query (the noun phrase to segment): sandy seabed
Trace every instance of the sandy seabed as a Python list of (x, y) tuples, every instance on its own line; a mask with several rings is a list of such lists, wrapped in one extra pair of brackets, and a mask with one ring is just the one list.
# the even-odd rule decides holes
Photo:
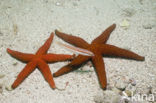
[[(123, 95), (122, 92), (127, 93), (131, 92), (132, 88), (135, 93), (139, 95), (147, 94), (148, 98), (151, 94), (155, 97), (152, 103), (156, 103), (156, 5), (156, 0), (1, 0), (0, 3), (0, 76), (0, 103), (127, 103), (122, 100)], [(105, 92), (101, 89), (97, 79), (97, 76), (90, 62), (79, 69), (84, 70), (90, 70), (91, 72), (84, 73), (78, 72), (73, 72), (54, 79), (57, 87), (60, 88), (64, 88), (67, 82), (69, 83), (64, 91), (56, 90), (52, 90), (38, 69), (37, 69), (31, 74), (26, 79), (19, 87), (14, 90), (9, 90), (9, 86), (13, 83), (19, 73), (24, 68), (25, 64), (13, 58), (6, 52), (6, 48), (11, 48), (18, 51), (29, 53), (35, 53), (36, 51), (45, 41), (49, 37), (50, 33), (57, 29), (70, 34), (81, 37), (90, 43), (94, 38), (98, 36), (109, 26), (114, 23), (118, 25), (109, 38), (108, 43), (113, 45), (133, 51), (145, 57), (145, 61), (143, 62), (122, 59), (110, 58), (105, 58), (105, 65), (107, 74), (108, 88)], [(62, 40), (55, 36), (52, 44), (49, 50), (52, 53), (59, 53), (72, 54), (74, 53), (59, 46), (56, 41), (64, 42)], [(59, 62), (57, 63), (49, 64), (50, 68), (53, 73), (69, 62)], [(136, 102), (129, 100), (128, 103), (147, 103), (150, 101), (146, 100)]]

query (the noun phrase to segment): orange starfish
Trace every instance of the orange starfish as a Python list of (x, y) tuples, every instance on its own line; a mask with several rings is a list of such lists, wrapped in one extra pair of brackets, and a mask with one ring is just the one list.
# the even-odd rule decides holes
[(60, 31), (55, 30), (56, 35), (65, 41), (71, 44), (84, 49), (91, 51), (94, 55), (95, 56), (89, 56), (79, 55), (75, 58), (72, 61), (72, 62), (67, 65), (63, 67), (55, 73), (54, 74), (53, 76), (56, 77), (72, 71), (76, 69), (77, 69), (78, 65), (79, 66), (85, 62), (91, 59), (96, 71), (102, 89), (106, 89), (107, 82), (106, 77), (104, 62), (102, 56), (102, 55), (107, 56), (113, 56), (126, 58), (138, 60), (143, 61), (144, 59), (144, 57), (137, 55), (137, 54), (127, 50), (123, 49), (120, 48), (112, 45), (106, 44), (107, 41), (109, 37), (111, 32), (115, 29), (116, 25), (114, 24), (109, 27), (99, 36), (95, 39), (93, 40), (91, 44), (88, 44), (87, 42), (82, 39), (78, 37), (69, 35), (64, 33), (58, 32)]
[(22, 82), (30, 73), (34, 71), (37, 66), (39, 70), (40, 70), (43, 75), (45, 79), (49, 84), (51, 88), (55, 89), (56, 87), (54, 82), (53, 77), (51, 73), (50, 69), (47, 63), (50, 63), (60, 61), (68, 60), (72, 58), (74, 56), (70, 55), (60, 54), (55, 54), (49, 53), (47, 54), (48, 49), (49, 49), (53, 39), (54, 35), (54, 33), (51, 33), (50, 37), (47, 40), (39, 49), (36, 53), (37, 54), (29, 54), (23, 53), (16, 51), (10, 50), (8, 47), (7, 51), (10, 55), (23, 62), (28, 63), (24, 68), (19, 74), (17, 77), (17, 78), (12, 85), (12, 88), (15, 89), (18, 85), (22, 83)]

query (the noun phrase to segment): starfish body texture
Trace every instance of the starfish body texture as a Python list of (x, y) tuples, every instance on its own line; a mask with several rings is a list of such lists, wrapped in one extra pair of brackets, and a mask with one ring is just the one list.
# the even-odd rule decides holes
[(51, 33), (50, 37), (46, 40), (46, 41), (39, 49), (35, 54), (31, 54), (23, 53), (16, 51), (12, 50), (8, 48), (7, 51), (10, 55), (23, 62), (27, 63), (27, 64), (24, 68), (19, 74), (17, 77), (17, 78), (12, 85), (12, 88), (15, 89), (18, 85), (22, 83), (22, 82), (28, 75), (34, 71), (36, 67), (40, 70), (43, 75), (45, 79), (49, 84), (51, 88), (55, 89), (56, 87), (54, 82), (53, 77), (51, 73), (50, 69), (47, 63), (52, 63), (54, 62), (67, 60), (72, 59), (73, 56), (72, 55), (58, 54), (47, 53), (48, 49), (49, 49), (53, 39), (54, 35), (54, 33)]
[(102, 56), (109, 56), (125, 58), (137, 60), (142, 61), (144, 60), (144, 57), (140, 56), (137, 54), (133, 52), (117, 47), (106, 43), (109, 37), (111, 32), (115, 29), (116, 25), (117, 24), (114, 24), (109, 27), (99, 36), (90, 43), (92, 44), (89, 44), (84, 40), (81, 38), (74, 36), (70, 35), (60, 32), (57, 30), (55, 30), (56, 35), (65, 41), (73, 45), (81, 48), (86, 49), (90, 51), (95, 55), (93, 56), (89, 56), (79, 55), (75, 58), (67, 65), (63, 67), (53, 74), (54, 77), (57, 77), (72, 71), (78, 69), (78, 67), (82, 65), (84, 63), (89, 60), (91, 60), (95, 68), (99, 81), (100, 84), (102, 89), (106, 89), (107, 83), (105, 68), (104, 61)]

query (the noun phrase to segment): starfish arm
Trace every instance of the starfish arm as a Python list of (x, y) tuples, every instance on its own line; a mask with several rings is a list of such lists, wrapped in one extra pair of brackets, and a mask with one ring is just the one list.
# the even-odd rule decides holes
[(52, 76), (57, 77), (63, 75), (75, 70), (75, 68), (74, 70), (71, 66), (67, 65), (63, 67), (56, 72), (52, 74), (54, 75)]
[(42, 60), (39, 60), (38, 63), (38, 67), (42, 73), (45, 79), (49, 84), (51, 88), (55, 89), (56, 88), (55, 83), (53, 79), (53, 76), (52, 76), (49, 66), (46, 64), (47, 63)]
[(100, 50), (102, 50), (102, 54), (104, 55), (111, 56), (115, 56), (124, 58), (137, 60), (142, 61), (144, 61), (145, 58), (131, 51), (124, 49), (111, 45), (107, 45), (109, 44), (101, 46)]
[(60, 32), (57, 30), (55, 30), (56, 35), (65, 41), (75, 46), (82, 48), (87, 48), (89, 45), (86, 41), (81, 38), (77, 37), (78, 36), (73, 36)]
[(50, 54), (46, 54), (42, 56), (42, 59), (49, 63), (61, 61), (69, 60), (73, 59), (74, 56), (72, 55), (59, 54), (55, 54), (49, 53)]
[(117, 24), (114, 24), (109, 27), (103, 32), (101, 32), (103, 33), (91, 42), (93, 43), (97, 43), (101, 44), (102, 43), (106, 43), (112, 31), (115, 29), (116, 25)]
[(12, 56), (19, 60), (21, 60), (23, 62), (30, 62), (28, 61), (33, 60), (31, 59), (35, 56), (33, 54), (29, 54), (23, 53), (9, 49), (10, 48), (7, 48), (7, 52)]
[(100, 85), (101, 83), (101, 88), (104, 89), (106, 89), (107, 84), (107, 80), (106, 75), (104, 63), (103, 59), (101, 55), (94, 55), (96, 56), (92, 57), (92, 61), (96, 71), (99, 81)]
[(36, 61), (32, 61), (30, 62), (29, 62), (19, 74), (17, 77), (17, 78), (12, 85), (13, 90), (14, 89), (19, 85), (23, 82), (21, 81), (24, 81), (25, 78), (32, 72), (33, 72), (34, 68), (35, 69), (37, 62)]
[(72, 62), (67, 65), (63, 67), (53, 74), (54, 77), (57, 77), (70, 72), (74, 70), (79, 69), (77, 67), (88, 60), (89, 59), (91, 58), (88, 56), (86, 56), (78, 55)]
[(39, 49), (36, 53), (37, 55), (40, 54), (38, 55), (43, 54), (47, 53), (48, 49), (49, 49), (53, 39), (54, 35), (53, 31), (50, 36), (46, 41)]

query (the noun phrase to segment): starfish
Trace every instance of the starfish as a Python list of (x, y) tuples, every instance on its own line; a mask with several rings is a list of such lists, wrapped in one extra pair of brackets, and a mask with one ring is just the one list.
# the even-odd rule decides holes
[(116, 25), (117, 24), (114, 24), (109, 27), (99, 36), (90, 43), (92, 44), (89, 44), (84, 40), (81, 38), (74, 36), (63, 33), (57, 30), (55, 30), (56, 35), (65, 41), (77, 47), (79, 47), (90, 51), (95, 55), (93, 56), (89, 56), (79, 55), (70, 62), (70, 63), (63, 67), (53, 74), (54, 77), (57, 77), (70, 72), (74, 70), (78, 69), (78, 67), (90, 60), (91, 60), (95, 68), (99, 81), (100, 84), (102, 89), (106, 89), (107, 84), (106, 73), (104, 63), (103, 56), (110, 56), (124, 58), (137, 60), (142, 61), (144, 60), (144, 57), (140, 56), (137, 54), (133, 52), (117, 47), (113, 45), (107, 44), (106, 43), (112, 31), (115, 29)]
[(39, 49), (35, 54), (31, 54), (23, 53), (16, 51), (12, 50), (8, 48), (7, 51), (10, 55), (19, 60), (23, 62), (27, 63), (27, 64), (24, 68), (19, 74), (17, 77), (17, 78), (12, 85), (12, 88), (15, 89), (18, 85), (22, 83), (22, 82), (28, 75), (34, 71), (36, 67), (40, 70), (43, 75), (45, 79), (49, 84), (52, 89), (55, 89), (56, 87), (54, 82), (53, 77), (51, 73), (50, 69), (47, 63), (52, 63), (54, 62), (68, 60), (73, 58), (73, 56), (72, 55), (58, 54), (47, 53), (47, 52), (51, 45), (54, 35), (54, 33), (51, 33), (50, 37), (49, 37), (46, 41)]

